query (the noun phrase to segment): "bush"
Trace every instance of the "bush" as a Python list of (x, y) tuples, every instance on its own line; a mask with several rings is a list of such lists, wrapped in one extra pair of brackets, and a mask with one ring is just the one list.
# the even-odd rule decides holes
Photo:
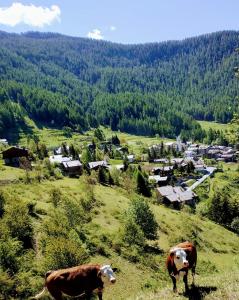
[(46, 269), (58, 269), (70, 267), (82, 264), (88, 262), (88, 254), (84, 248), (80, 244), (78, 241), (67, 238), (61, 237), (54, 238), (48, 238), (44, 253), (45, 255), (45, 265)]
[(28, 213), (29, 213), (27, 206), (24, 203), (16, 201), (5, 207), (7, 208), (4, 215), (3, 222), (9, 230), (10, 233), (13, 238), (17, 238), (19, 240), (23, 242), (24, 248), (28, 248), (32, 247), (33, 229), (31, 220)]
[(7, 272), (2, 272), (4, 271), (0, 270), (0, 299), (10, 299), (10, 296), (14, 290), (15, 283), (13, 279)]
[(2, 191), (0, 191), (0, 218), (3, 216), (5, 203), (6, 201), (5, 202), (5, 197)]
[(151, 196), (151, 192), (149, 184), (147, 178), (145, 178), (140, 170), (137, 171), (136, 179), (137, 187), (137, 191), (140, 195), (141, 194), (146, 197), (150, 197)]
[(50, 199), (54, 207), (57, 207), (61, 201), (62, 199), (62, 194), (59, 188), (53, 188), (50, 192)]
[(236, 232), (238, 235), (239, 233), (239, 217), (235, 217), (232, 222), (231, 225), (232, 230)]
[(22, 246), (21, 242), (16, 239), (13, 239), (9, 237), (10, 238), (4, 239), (0, 239), (0, 265), (3, 271), (6, 271), (11, 275), (15, 274), (19, 269), (20, 265), (19, 255), (20, 256), (22, 250)]
[(137, 245), (141, 247), (144, 247), (145, 243), (145, 239), (144, 234), (142, 230), (138, 224), (137, 225), (133, 218), (128, 218), (125, 223), (123, 229), (123, 233), (122, 240), (128, 245)]
[(140, 198), (137, 198), (132, 201), (129, 209), (128, 212), (129, 217), (140, 227), (143, 232), (145, 237), (148, 239), (154, 239), (157, 237), (157, 233), (158, 225), (155, 219), (155, 217), (148, 204), (144, 199)]

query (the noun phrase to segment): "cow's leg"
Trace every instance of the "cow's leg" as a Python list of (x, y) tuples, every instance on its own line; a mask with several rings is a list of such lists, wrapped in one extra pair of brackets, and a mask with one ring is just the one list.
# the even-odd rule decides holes
[(102, 300), (103, 299), (102, 295), (103, 293), (103, 289), (99, 288), (97, 293), (98, 295), (99, 300)]
[(176, 280), (175, 276), (171, 276), (171, 277), (173, 284), (173, 290), (176, 294), (177, 291)]
[(185, 293), (187, 294), (189, 290), (188, 283), (188, 274), (187, 273), (183, 276), (183, 280), (185, 285)]
[(195, 282), (195, 270), (196, 266), (195, 264), (192, 268), (192, 276), (193, 278), (192, 283), (193, 287), (195, 284), (194, 280)]

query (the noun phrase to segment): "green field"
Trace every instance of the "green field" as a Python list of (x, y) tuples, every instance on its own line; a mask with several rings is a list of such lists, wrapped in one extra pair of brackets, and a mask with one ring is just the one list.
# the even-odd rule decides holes
[(226, 124), (214, 122), (204, 121), (198, 121), (198, 122), (201, 126), (201, 127), (207, 131), (208, 131), (210, 127), (211, 129), (215, 130), (218, 130), (223, 131), (232, 129), (231, 128), (231, 124)]
[[(106, 256), (97, 254), (91, 257), (90, 262), (110, 263), (118, 267), (117, 284), (110, 286), (106, 284), (104, 300), (143, 299), (164, 299), (173, 300), (176, 296), (171, 292), (172, 284), (165, 268), (165, 261), (168, 249), (173, 245), (183, 240), (197, 239), (198, 247), (198, 265), (196, 279), (197, 288), (194, 292), (200, 295), (206, 294), (204, 299), (238, 299), (239, 295), (238, 275), (239, 265), (239, 237), (220, 226), (199, 216), (177, 211), (151, 203), (151, 208), (159, 225), (158, 239), (154, 242), (162, 250), (162, 254), (145, 255), (142, 261), (134, 263), (129, 261), (106, 244), (102, 243), (107, 252)], [(91, 222), (87, 225), (88, 233), (92, 239), (97, 238), (103, 235), (114, 241), (122, 227), (122, 219), (130, 201), (129, 193), (118, 187), (113, 188), (96, 184), (94, 188), (94, 195), (100, 205), (94, 209)], [(40, 212), (40, 218), (34, 220), (36, 229), (44, 218), (54, 209), (49, 199), (50, 191), (53, 187), (59, 188), (64, 195), (71, 199), (79, 199), (85, 195), (83, 178), (77, 179), (65, 178), (57, 181), (45, 181), (41, 183), (25, 184), (9, 184), (3, 187), (5, 192), (13, 198), (28, 202), (36, 201), (36, 211)], [(183, 295), (183, 284), (180, 280), (178, 299), (186, 299)]]

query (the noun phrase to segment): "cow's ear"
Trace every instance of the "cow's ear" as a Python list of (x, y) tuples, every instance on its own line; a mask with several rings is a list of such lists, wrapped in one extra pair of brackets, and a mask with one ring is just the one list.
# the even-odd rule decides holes
[(170, 257), (173, 258), (175, 253), (171, 251), (170, 253)]
[(113, 272), (117, 272), (118, 270), (118, 268), (112, 268)]

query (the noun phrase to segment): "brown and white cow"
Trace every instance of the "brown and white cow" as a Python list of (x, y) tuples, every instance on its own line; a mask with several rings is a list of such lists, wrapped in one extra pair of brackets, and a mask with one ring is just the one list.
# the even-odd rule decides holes
[(114, 271), (116, 271), (116, 268), (113, 269), (108, 265), (101, 266), (97, 264), (87, 264), (83, 265), (70, 268), (53, 271), (48, 271), (45, 276), (45, 286), (43, 290), (37, 295), (32, 299), (38, 299), (44, 295), (47, 290), (55, 300), (62, 300), (63, 294), (70, 296), (79, 296), (85, 294), (86, 299), (90, 299), (92, 293), (96, 288), (97, 290), (99, 300), (103, 300), (102, 295), (104, 283), (103, 282), (102, 277), (106, 277), (111, 283), (115, 283), (116, 279), (114, 275)]
[(176, 282), (181, 274), (182, 276), (183, 274), (183, 280), (185, 284), (185, 292), (187, 293), (189, 289), (188, 286), (188, 272), (190, 268), (192, 271), (193, 280), (193, 284), (194, 284), (194, 280), (196, 264), (197, 260), (197, 252), (195, 246), (191, 243), (187, 241), (179, 244), (170, 249), (166, 264), (169, 274), (173, 282), (173, 291), (177, 293), (177, 289)]

